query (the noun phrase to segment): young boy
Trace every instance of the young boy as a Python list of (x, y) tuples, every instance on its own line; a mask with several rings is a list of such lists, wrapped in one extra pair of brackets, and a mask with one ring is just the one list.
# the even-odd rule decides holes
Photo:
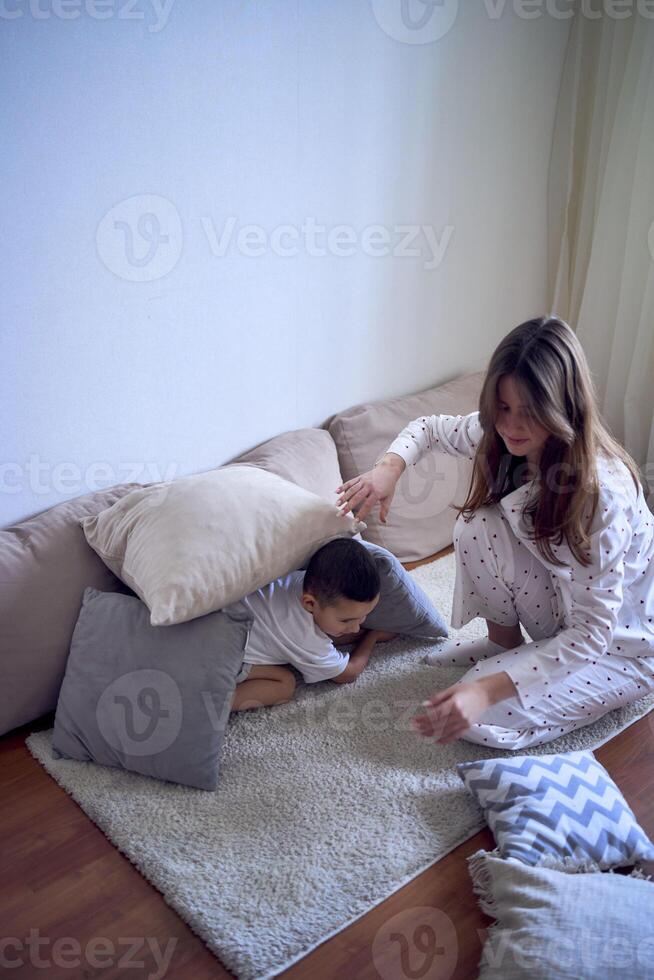
[(377, 641), (391, 639), (395, 634), (372, 630), (367, 630), (350, 655), (337, 650), (332, 640), (339, 639), (341, 644), (354, 641), (363, 621), (379, 602), (380, 580), (375, 562), (365, 546), (350, 538), (339, 538), (328, 543), (313, 554), (306, 571), (294, 571), (249, 594), (239, 602), (249, 613), (253, 621), (246, 645), (243, 668), (239, 674), (231, 708), (235, 711), (288, 702), (293, 696), (296, 684), (294, 674), (282, 664), (291, 664), (302, 674), (305, 682), (312, 683), (328, 679), (341, 683), (351, 682), (362, 672)]

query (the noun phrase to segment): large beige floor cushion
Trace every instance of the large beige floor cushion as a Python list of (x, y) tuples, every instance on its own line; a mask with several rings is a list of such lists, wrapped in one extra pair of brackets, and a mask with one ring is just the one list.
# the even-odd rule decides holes
[[(416, 465), (408, 468), (398, 483), (387, 524), (380, 523), (378, 508), (364, 519), (368, 527), (362, 537), (391, 550), (401, 561), (408, 562), (429, 556), (452, 543), (456, 513), (450, 505), (463, 503), (468, 490), (472, 473), (472, 461), (430, 451)], [(336, 445), (343, 479), (347, 480), (368, 470), (407, 424), (422, 415), (445, 414), (451, 415), (466, 414), (477, 410), (484, 372), (478, 372), (460, 377), (450, 382), (415, 394), (354, 407), (333, 417), (327, 425)]]
[(73, 631), (81, 608), (84, 589), (88, 586), (103, 591), (121, 591), (121, 583), (87, 543), (79, 520), (105, 510), (140, 484), (129, 483), (79, 497), (57, 505), (29, 519), (0, 531), (0, 706), (0, 734), (34, 719), (55, 708), (64, 673)]

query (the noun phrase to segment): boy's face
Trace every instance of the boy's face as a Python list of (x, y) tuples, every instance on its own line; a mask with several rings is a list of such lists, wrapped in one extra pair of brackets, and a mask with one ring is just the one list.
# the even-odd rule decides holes
[(335, 637), (358, 632), (364, 619), (376, 606), (379, 600), (379, 595), (369, 602), (360, 602), (341, 597), (335, 603), (328, 605), (323, 605), (310, 593), (302, 593), (302, 604), (313, 616), (315, 622), (321, 630), (330, 636)]

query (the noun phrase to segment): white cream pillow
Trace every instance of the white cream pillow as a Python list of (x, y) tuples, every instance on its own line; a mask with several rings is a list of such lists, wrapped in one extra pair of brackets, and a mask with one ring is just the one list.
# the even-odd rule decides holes
[(213, 612), (294, 569), (301, 567), (315, 550), (335, 537), (352, 536), (367, 526), (350, 515), (342, 517), (336, 506), (276, 475), (257, 468), (237, 464), (132, 491), (97, 515), (79, 520), (89, 544), (116, 575), (134, 590), (150, 609), (152, 626), (174, 625)]

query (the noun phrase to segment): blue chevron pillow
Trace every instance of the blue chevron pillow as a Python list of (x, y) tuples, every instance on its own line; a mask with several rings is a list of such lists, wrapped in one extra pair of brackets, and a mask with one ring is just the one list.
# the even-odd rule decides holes
[(532, 866), (538, 865), (566, 870), (600, 870), (631, 865), (643, 860), (654, 860), (654, 846), (638, 823), (616, 784), (590, 751), (576, 751), (565, 754), (512, 756), (457, 764), (457, 770), (466, 787), (481, 806), (502, 857), (512, 857)]

